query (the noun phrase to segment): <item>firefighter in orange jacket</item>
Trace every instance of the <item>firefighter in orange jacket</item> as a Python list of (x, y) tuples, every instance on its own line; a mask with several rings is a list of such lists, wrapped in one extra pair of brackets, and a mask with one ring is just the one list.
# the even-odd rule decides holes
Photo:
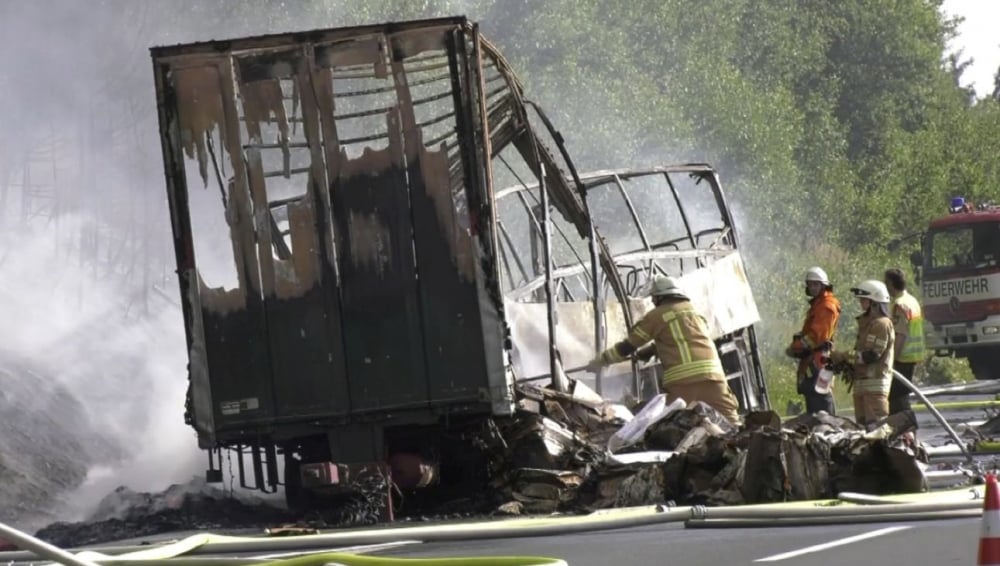
[(707, 324), (672, 277), (658, 276), (653, 279), (650, 292), (655, 307), (633, 326), (626, 338), (603, 352), (588, 364), (588, 370), (595, 373), (600, 367), (624, 361), (633, 355), (644, 362), (656, 354), (664, 370), (661, 383), (669, 403), (680, 397), (689, 405), (701, 401), (715, 409), (732, 424), (740, 425), (738, 400), (730, 389), (716, 346), (710, 337)]
[(801, 332), (794, 335), (791, 345), (786, 350), (787, 355), (799, 360), (797, 375), (798, 392), (804, 397), (807, 413), (812, 414), (823, 410), (831, 415), (835, 414), (834, 400), (831, 393), (822, 394), (815, 391), (815, 383), (820, 370), (826, 363), (826, 357), (831, 349), (841, 310), (840, 301), (833, 295), (833, 288), (825, 271), (819, 267), (813, 267), (806, 271), (805, 282), (805, 290), (810, 306)]

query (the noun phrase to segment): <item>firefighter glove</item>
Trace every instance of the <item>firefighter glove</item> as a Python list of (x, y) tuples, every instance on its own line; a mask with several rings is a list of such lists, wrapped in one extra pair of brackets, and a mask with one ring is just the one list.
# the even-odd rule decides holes
[(646, 347), (640, 349), (635, 353), (635, 357), (639, 360), (643, 362), (647, 362), (652, 359), (655, 352), (653, 347)]
[(829, 362), (827, 367), (837, 372), (850, 373), (853, 369), (854, 364), (856, 360), (856, 355), (852, 352), (833, 351), (828, 355)]
[(831, 364), (836, 365), (841, 365), (849, 362), (853, 359), (853, 355), (847, 352), (839, 351), (834, 351), (830, 353), (829, 357)]
[(599, 356), (589, 361), (585, 367), (585, 370), (591, 373), (596, 373), (605, 365), (604, 361), (601, 356)]
[(846, 385), (846, 389), (849, 394), (853, 391), (854, 379), (852, 372), (847, 372), (841, 376), (841, 381)]

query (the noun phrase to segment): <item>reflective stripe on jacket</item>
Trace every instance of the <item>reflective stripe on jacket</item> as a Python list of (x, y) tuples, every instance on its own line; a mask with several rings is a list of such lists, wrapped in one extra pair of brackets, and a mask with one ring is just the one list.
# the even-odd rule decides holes
[[(872, 364), (866, 364), (859, 359), (855, 366), (854, 375), (854, 391), (861, 393), (888, 393), (892, 382), (891, 370), (893, 363), (895, 336), (895, 332), (890, 318), (876, 311), (867, 313), (857, 317), (858, 325), (858, 333), (855, 345), (855, 350), (860, 358), (861, 354), (867, 351), (874, 352), (878, 357)], [(873, 305), (872, 310), (879, 308)]]
[(893, 322), (898, 333), (907, 335), (897, 361), (907, 363), (917, 363), (923, 361), (925, 356), (925, 341), (921, 306), (915, 297), (905, 290), (893, 301), (892, 308)]

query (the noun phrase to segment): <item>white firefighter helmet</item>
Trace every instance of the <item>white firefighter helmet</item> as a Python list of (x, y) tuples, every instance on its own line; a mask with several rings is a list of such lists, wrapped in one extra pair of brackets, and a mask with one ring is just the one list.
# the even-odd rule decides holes
[(882, 281), (874, 280), (866, 280), (857, 287), (850, 290), (856, 297), (869, 299), (877, 303), (890, 303), (890, 296), (886, 286)]
[(830, 283), (827, 274), (822, 268), (817, 266), (809, 268), (806, 272), (805, 279), (806, 283), (812, 281), (818, 282), (829, 287)]
[(650, 297), (665, 296), (672, 296), (687, 299), (687, 297), (679, 286), (676, 279), (670, 276), (656, 275), (653, 279), (650, 285), (648, 293)]

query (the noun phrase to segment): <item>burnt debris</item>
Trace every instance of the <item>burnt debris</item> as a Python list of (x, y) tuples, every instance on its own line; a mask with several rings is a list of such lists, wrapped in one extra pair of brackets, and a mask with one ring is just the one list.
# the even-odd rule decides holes
[(363, 478), (324, 509), (299, 514), (262, 499), (215, 488), (196, 478), (186, 484), (176, 484), (159, 493), (136, 492), (124, 487), (119, 487), (103, 499), (87, 520), (78, 522), (57, 522), (40, 529), (36, 537), (61, 547), (75, 547), (183, 531), (211, 531), (224, 533), (249, 529), (283, 532), (289, 529), (343, 528), (371, 525), (378, 522), (384, 507), (385, 484), (380, 475), (370, 475)]
[[(897, 419), (869, 432), (848, 419), (822, 414), (800, 416), (784, 422), (772, 411), (747, 413), (741, 428), (734, 427), (712, 408), (702, 403), (667, 405), (662, 394), (634, 412), (623, 406), (603, 399), (582, 383), (571, 380), (568, 392), (522, 383), (517, 388), (519, 410), (510, 418), (492, 420), (476, 434), (472, 444), (488, 457), (489, 481), (487, 493), (467, 493), (448, 498), (401, 501), (399, 520), (429, 520), (458, 517), (589, 512), (600, 509), (661, 504), (733, 505), (831, 498), (844, 491), (885, 494), (921, 491), (928, 487), (923, 472), (926, 457), (903, 438), (910, 421)], [(38, 537), (58, 545), (77, 546), (177, 531), (281, 528), (328, 528), (370, 525), (383, 519), (386, 488), (383, 476), (374, 473), (320, 510), (300, 514), (254, 499), (241, 498), (198, 481), (185, 486), (174, 486), (159, 494), (136, 493), (121, 487), (104, 499), (89, 520), (81, 523), (56, 523), (38, 531)]]
[[(570, 394), (533, 386), (519, 385), (521, 411), (500, 428), (506, 446), (494, 446), (496, 473), (493, 485), (504, 502), (496, 509), (498, 513), (585, 512), (606, 508), (666, 503), (714, 505), (729, 505), (829, 498), (844, 490), (878, 494), (913, 492), (927, 489), (923, 472), (926, 456), (902, 437), (912, 423), (897, 419), (870, 433), (850, 420), (821, 413), (794, 418), (784, 423), (774, 411), (748, 413), (741, 428), (734, 428), (712, 408), (700, 402), (682, 409), (662, 409), (647, 421), (637, 441), (612, 451), (607, 448), (623, 444), (611, 440), (633, 417), (627, 408), (602, 400), (579, 382), (571, 382)], [(649, 402), (665, 406), (662, 397)]]

